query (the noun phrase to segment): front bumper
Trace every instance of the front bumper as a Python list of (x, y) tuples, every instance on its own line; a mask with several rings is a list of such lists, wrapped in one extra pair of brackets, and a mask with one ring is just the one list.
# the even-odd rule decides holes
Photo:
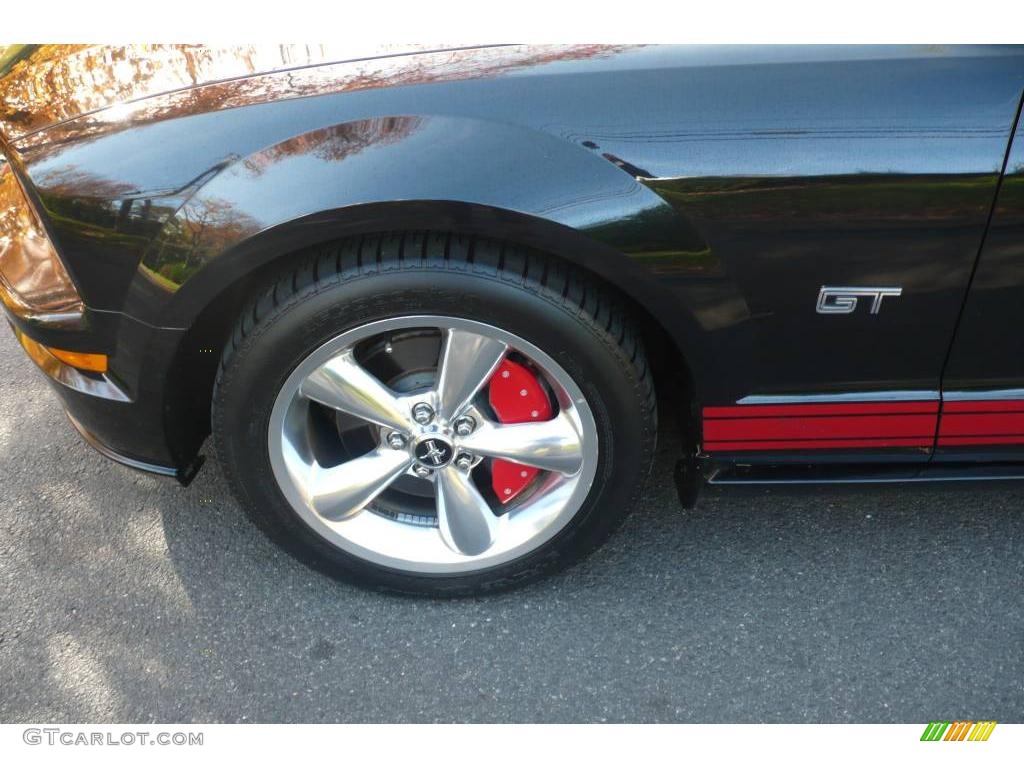
[(66, 414), (71, 423), (87, 443), (104, 456), (120, 464), (145, 473), (176, 479), (182, 486), (187, 486), (195, 476), (205, 460), (204, 456), (200, 455), (187, 467), (183, 469), (163, 465), (153, 464), (118, 453), (103, 442), (80, 423), (67, 409)]
[(7, 313), (13, 331), (25, 352), (43, 374), (60, 399), (72, 423), (87, 442), (108, 458), (135, 469), (176, 479), (183, 484), (190, 482), (203, 462), (195, 451), (182, 450), (182, 445), (198, 445), (198, 440), (184, 441), (174, 425), (183, 423), (179, 410), (182, 405), (167, 397), (166, 386), (167, 375), (182, 337), (183, 331), (150, 328), (121, 314), (96, 324), (93, 329), (96, 335), (83, 343), (76, 338), (78, 348), (111, 350), (109, 371), (102, 374), (80, 371), (60, 361), (46, 350), (46, 346), (65, 348), (70, 345), (54, 330), (32, 327), (31, 323)]

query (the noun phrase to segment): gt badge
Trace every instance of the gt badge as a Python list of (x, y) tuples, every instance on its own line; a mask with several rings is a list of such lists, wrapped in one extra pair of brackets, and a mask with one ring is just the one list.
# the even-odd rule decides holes
[(822, 286), (818, 296), (816, 311), (820, 314), (850, 314), (856, 310), (859, 298), (872, 299), (870, 310), (870, 314), (878, 314), (884, 297), (899, 297), (902, 293), (902, 287), (844, 287)]

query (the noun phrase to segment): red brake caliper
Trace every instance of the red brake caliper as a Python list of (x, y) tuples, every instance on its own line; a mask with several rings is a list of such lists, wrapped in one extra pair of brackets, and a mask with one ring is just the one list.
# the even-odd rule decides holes
[[(547, 395), (536, 376), (529, 368), (506, 359), (498, 368), (490, 381), (488, 393), (490, 405), (501, 423), (517, 423), (549, 420), (552, 416), (552, 408)], [(499, 500), (503, 503), (509, 502), (525, 489), (539, 473), (539, 469), (502, 459), (494, 459), (491, 467), (492, 487)]]

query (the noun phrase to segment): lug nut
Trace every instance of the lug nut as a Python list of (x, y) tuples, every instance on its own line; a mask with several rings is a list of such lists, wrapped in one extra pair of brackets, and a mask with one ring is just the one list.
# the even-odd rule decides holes
[(434, 417), (434, 410), (428, 403), (418, 403), (413, 406), (412, 411), (413, 418), (418, 424), (425, 425), (431, 422)]
[(425, 466), (417, 464), (413, 468), (413, 472), (419, 477), (424, 479), (429, 478), (432, 474), (432, 470)]
[(464, 470), (468, 470), (472, 468), (473, 462), (473, 457), (468, 454), (463, 453), (458, 455), (455, 460), (455, 463), (458, 468)]
[(456, 434), (463, 437), (470, 435), (474, 430), (476, 426), (475, 420), (469, 416), (458, 418), (454, 425), (454, 429)]
[(391, 449), (402, 450), (406, 445), (406, 439), (400, 432), (391, 432), (387, 437), (387, 443)]

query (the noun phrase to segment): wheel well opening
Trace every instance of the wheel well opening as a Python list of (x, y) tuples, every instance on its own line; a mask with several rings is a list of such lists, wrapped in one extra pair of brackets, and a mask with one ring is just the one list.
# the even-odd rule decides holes
[[(251, 301), (295, 268), (299, 261), (338, 241), (331, 239), (321, 244), (283, 253), (229, 285), (206, 304), (182, 338), (171, 367), (167, 389), (183, 407), (180, 411), (165, 410), (167, 431), (181, 466), (195, 457), (211, 430), (211, 406), (215, 380), (223, 353), (238, 319)], [(557, 260), (609, 294), (635, 324), (646, 351), (657, 395), (661, 429), (681, 435), (685, 446), (696, 442), (698, 419), (695, 409), (693, 373), (684, 355), (668, 331), (649, 310), (622, 289), (587, 267), (553, 252), (530, 246), (523, 246), (549, 259)], [(383, 237), (393, 233), (370, 233), (361, 237)], [(507, 238), (489, 238), (515, 245), (521, 244)]]

